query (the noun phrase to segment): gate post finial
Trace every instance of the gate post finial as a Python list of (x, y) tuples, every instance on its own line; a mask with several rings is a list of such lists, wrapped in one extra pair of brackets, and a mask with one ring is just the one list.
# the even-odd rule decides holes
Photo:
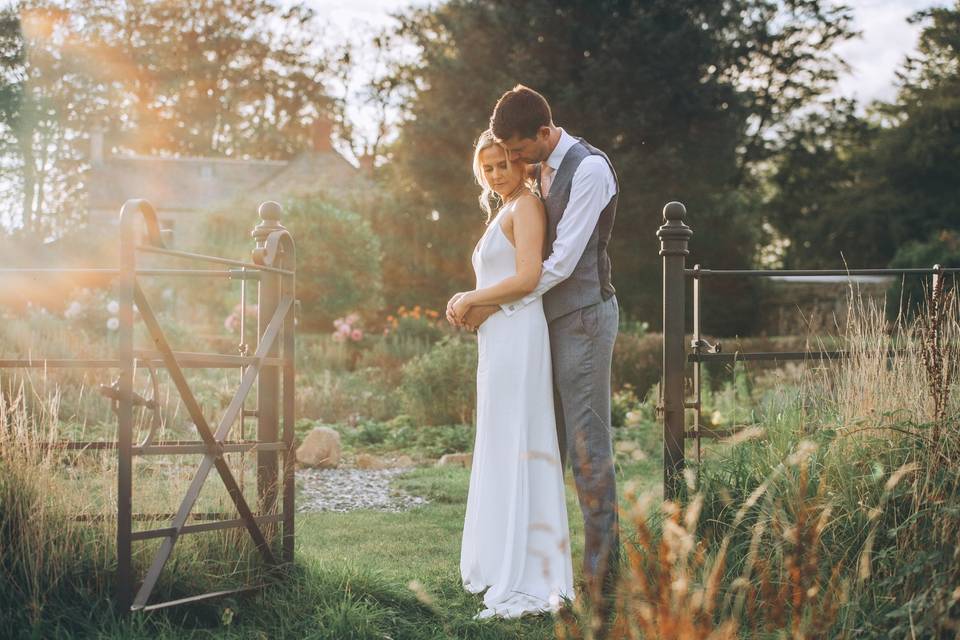
[(250, 235), (256, 240), (258, 246), (262, 245), (266, 238), (271, 232), (286, 229), (280, 222), (282, 211), (282, 206), (275, 201), (265, 201), (258, 207), (258, 214), (260, 218), (260, 222), (255, 226)]
[(252, 251), (252, 259), (256, 264), (274, 266), (278, 251), (283, 251), (277, 239), (268, 242), (268, 238), (275, 232), (287, 230), (280, 222), (283, 207), (275, 201), (264, 201), (257, 210), (261, 221), (255, 226), (250, 235), (255, 241), (255, 247)]
[(685, 224), (686, 210), (682, 202), (672, 201), (665, 205), (663, 212), (664, 224), (657, 230), (663, 266), (663, 325), (662, 374), (660, 384), (662, 403), (664, 450), (664, 499), (675, 500), (680, 492), (684, 463), (685, 423), (684, 407), (685, 333), (685, 257), (689, 254), (688, 243), (694, 232)]

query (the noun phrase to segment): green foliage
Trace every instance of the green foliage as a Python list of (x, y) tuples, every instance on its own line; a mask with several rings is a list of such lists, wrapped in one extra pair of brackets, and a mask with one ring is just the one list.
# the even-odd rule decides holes
[(633, 418), (632, 413), (638, 410), (640, 402), (631, 384), (626, 384), (619, 390), (614, 392), (611, 399), (611, 422), (614, 427), (624, 427), (631, 421), (628, 417)]
[(400, 391), (403, 399), (404, 412), (421, 424), (430, 425), (463, 423), (472, 423), (476, 397), (477, 346), (474, 340), (467, 340), (456, 336), (442, 339), (429, 352), (414, 359), (404, 366), (402, 383)]
[(355, 371), (338, 372), (328, 371), (309, 371), (299, 377), (296, 403), (297, 415), (326, 422), (373, 420), (388, 420), (399, 413), (402, 405), (400, 397), (390, 380), (379, 368), (362, 368)]
[(785, 266), (802, 268), (821, 267), (882, 267), (891, 261), (910, 242), (927, 242), (943, 230), (953, 230), (960, 224), (960, 150), (960, 51), (956, 39), (960, 18), (960, 2), (950, 7), (940, 7), (917, 13), (911, 20), (924, 24), (916, 55), (908, 58), (899, 74), (900, 90), (896, 99), (888, 104), (876, 104), (867, 118), (856, 114), (856, 105), (849, 101), (831, 102), (799, 122), (781, 143), (772, 182), (775, 192), (767, 208), (772, 224), (792, 242), (786, 251)]
[(314, 45), (315, 14), (300, 2), (281, 8), (266, 0), (186, 0), (174, 6), (158, 1), (114, 5), (92, 0), (5, 3), (0, 19), (0, 76), (0, 149), (3, 192), (0, 201), (23, 233), (43, 239), (84, 221), (84, 173), (89, 164), (90, 133), (97, 128), (103, 130), (105, 152), (114, 147), (137, 153), (199, 156), (285, 158), (311, 147), (319, 120), (335, 120), (342, 105), (327, 95), (324, 81), (331, 73), (324, 55)]
[(380, 241), (369, 223), (357, 214), (339, 208), (320, 196), (292, 200), (285, 208), (283, 223), (291, 232), (297, 243), (297, 295), (302, 304), (301, 328), (328, 329), (332, 320), (352, 312), (368, 315), (379, 311), (383, 307), (381, 264), (382, 255)]
[(614, 347), (613, 360), (611, 369), (612, 383), (614, 390), (630, 384), (640, 396), (644, 395), (659, 379), (662, 355), (662, 335), (658, 333), (639, 336), (634, 334), (621, 332), (617, 337)]
[[(406, 453), (418, 458), (435, 459), (449, 453), (463, 453), (472, 451), (475, 434), (474, 426), (467, 424), (428, 426), (419, 425), (409, 416), (402, 414), (386, 422), (365, 421), (355, 426), (343, 425), (336, 425), (345, 446), (356, 449), (378, 452)], [(304, 428), (308, 429), (313, 427), (312, 423)]]
[[(960, 267), (960, 235), (957, 231), (946, 229), (930, 237), (927, 241), (911, 241), (900, 247), (889, 265), (896, 268), (931, 268), (937, 264), (943, 267)], [(905, 277), (896, 280), (891, 287), (887, 299), (887, 315), (893, 319), (901, 309), (911, 314), (923, 305), (930, 292), (931, 278)], [(955, 286), (955, 276), (949, 275), (945, 276), (945, 290)]]
[[(555, 122), (607, 152), (618, 172), (621, 189), (618, 218), (611, 246), (615, 282), (623, 309), (659, 325), (659, 280), (636, 275), (658, 272), (657, 251), (637, 251), (635, 247), (656, 246), (652, 234), (662, 222), (660, 210), (667, 201), (680, 198), (688, 205), (693, 228), (711, 239), (691, 245), (696, 261), (721, 269), (750, 266), (759, 225), (750, 168), (768, 155), (768, 139), (793, 113), (831, 85), (837, 67), (830, 47), (850, 36), (850, 13), (824, 1), (775, 3), (762, 0), (723, 2), (672, 1), (525, 2), (455, 0), (433, 7), (412, 9), (403, 17), (399, 32), (422, 51), (418, 65), (398, 65), (391, 80), (410, 87), (411, 98), (404, 103), (408, 115), (394, 150), (398, 193), (411, 201), (411, 217), (418, 222), (407, 237), (408, 255), (421, 256), (437, 269), (436, 280), (453, 288), (471, 286), (467, 259), (481, 230), (476, 187), (470, 178), (469, 149), (486, 125), (497, 97), (520, 81), (542, 92), (551, 103)], [(751, 295), (707, 298), (708, 315), (724, 327), (750, 322)], [(440, 213), (436, 222), (426, 221), (431, 207)], [(745, 294), (752, 284), (747, 282), (731, 293)], [(503, 65), (504, 54), (515, 63)]]

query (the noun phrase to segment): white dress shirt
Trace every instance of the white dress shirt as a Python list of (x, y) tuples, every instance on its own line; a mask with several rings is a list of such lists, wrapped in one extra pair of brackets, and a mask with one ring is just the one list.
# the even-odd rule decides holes
[[(616, 181), (612, 171), (606, 160), (599, 156), (590, 155), (582, 160), (572, 179), (570, 197), (556, 230), (556, 238), (553, 243), (551, 253), (543, 264), (539, 283), (533, 291), (522, 299), (502, 304), (501, 308), (508, 316), (540, 297), (546, 292), (569, 277), (573, 273), (598, 222), (600, 214), (617, 192)], [(561, 128), (561, 135), (558, 143), (546, 161), (555, 174), (569, 149), (578, 143), (577, 139), (567, 133)]]

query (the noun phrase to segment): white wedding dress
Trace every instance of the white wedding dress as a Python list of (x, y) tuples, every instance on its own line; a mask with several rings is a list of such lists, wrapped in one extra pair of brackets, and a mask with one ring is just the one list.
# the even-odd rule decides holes
[[(478, 329), (479, 359), (477, 375), (477, 427), (462, 543), (460, 568), (463, 585), (471, 594), (487, 590), (482, 601), (487, 608), (476, 617), (515, 617), (528, 613), (556, 610), (563, 597), (573, 598), (573, 573), (565, 495), (555, 422), (549, 335), (540, 298), (508, 316), (501, 311), (494, 314)], [(472, 256), (478, 288), (486, 287), (515, 274), (515, 250), (500, 226), (501, 213), (487, 228)]]

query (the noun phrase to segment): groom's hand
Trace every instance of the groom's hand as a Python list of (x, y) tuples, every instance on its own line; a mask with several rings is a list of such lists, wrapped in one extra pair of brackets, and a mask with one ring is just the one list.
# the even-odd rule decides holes
[(464, 316), (462, 324), (472, 331), (476, 331), (482, 323), (486, 321), (493, 314), (500, 310), (499, 305), (482, 305), (471, 307)]

